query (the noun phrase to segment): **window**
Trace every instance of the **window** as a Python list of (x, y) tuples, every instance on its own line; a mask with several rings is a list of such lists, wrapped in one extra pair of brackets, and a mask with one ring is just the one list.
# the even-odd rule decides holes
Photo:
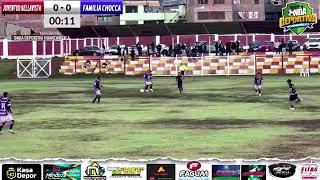
[(225, 12), (223, 11), (212, 11), (214, 12), (210, 12), (210, 18), (213, 19), (225, 19)]
[(198, 19), (201, 20), (206, 20), (210, 19), (209, 12), (198, 12)]
[(198, 4), (208, 4), (208, 0), (198, 0)]
[(259, 4), (259, 0), (254, 0), (254, 4)]
[(126, 21), (126, 25), (133, 25), (138, 24), (138, 21)]
[(240, 5), (240, 0), (233, 0), (233, 4), (236, 5)]
[(137, 13), (138, 11), (138, 6), (126, 6), (125, 9), (126, 13)]
[(97, 17), (98, 21), (99, 22), (108, 22), (108, 17), (106, 16), (99, 16)]
[(198, 12), (198, 19), (201, 20), (217, 19), (225, 19), (225, 12), (223, 11), (213, 11), (209, 12)]
[(224, 0), (214, 0), (214, 4), (224, 4)]

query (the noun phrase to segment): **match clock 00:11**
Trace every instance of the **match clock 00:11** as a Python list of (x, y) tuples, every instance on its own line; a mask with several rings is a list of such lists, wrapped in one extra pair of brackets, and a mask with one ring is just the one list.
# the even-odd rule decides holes
[(81, 24), (79, 23), (81, 23), (80, 18), (81, 20), (80, 14), (45, 14), (44, 17), (44, 28), (80, 28)]

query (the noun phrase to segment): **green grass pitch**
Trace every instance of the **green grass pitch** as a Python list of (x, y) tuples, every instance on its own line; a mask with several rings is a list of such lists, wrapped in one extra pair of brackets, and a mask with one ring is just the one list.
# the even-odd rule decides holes
[[(39, 80), (0, 80), (0, 90), (9, 92), (12, 99), (14, 116), (16, 121), (16, 135), (6, 133), (0, 136), (0, 158), (8, 157), (40, 159), (57, 157), (70, 159), (79, 158), (105, 159), (113, 157), (117, 158), (144, 159), (168, 156), (179, 159), (218, 158), (230, 159), (237, 158), (251, 158), (274, 157), (285, 159), (320, 155), (320, 149), (318, 142), (320, 123), (320, 78), (317, 74), (309, 78), (304, 78), (296, 76), (265, 76), (263, 95), (259, 97), (255, 95), (253, 88), (253, 77), (240, 76), (228, 77), (186, 77), (184, 84), (185, 91), (183, 95), (179, 95), (174, 77), (154, 78), (154, 94), (146, 94), (138, 92), (143, 86), (143, 78), (103, 78), (103, 96), (101, 104), (92, 104), (93, 91), (92, 86), (94, 78), (62, 78)], [(288, 77), (292, 79), (303, 100), (294, 111), (289, 110), (287, 81)]]

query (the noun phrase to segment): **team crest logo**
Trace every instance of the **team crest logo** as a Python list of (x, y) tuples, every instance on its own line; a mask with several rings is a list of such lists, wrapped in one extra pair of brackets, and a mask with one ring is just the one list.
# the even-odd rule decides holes
[(308, 29), (312, 29), (313, 25), (317, 23), (317, 15), (314, 11), (312, 7), (310, 7), (308, 3), (302, 2), (297, 1), (297, 2), (288, 3), (282, 10), (282, 18), (280, 18), (279, 23), (280, 28), (283, 28), (285, 33), (286, 32), (290, 30), (294, 34), (298, 35), (302, 33), (308, 28)]
[(9, 168), (6, 173), (7, 178), (10, 179), (15, 179), (16, 177), (16, 173), (14, 168)]

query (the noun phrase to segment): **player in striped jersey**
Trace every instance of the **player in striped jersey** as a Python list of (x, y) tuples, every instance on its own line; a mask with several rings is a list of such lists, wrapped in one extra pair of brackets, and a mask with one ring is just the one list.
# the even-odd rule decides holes
[(288, 79), (287, 81), (289, 89), (289, 95), (290, 107), (291, 105), (290, 109), (293, 110), (295, 109), (294, 106), (296, 103), (301, 101), (301, 100), (298, 96), (298, 92), (296, 90), (294, 85), (293, 84), (291, 79)]
[(255, 77), (254, 82), (254, 87), (257, 95), (260, 96), (261, 96), (263, 83), (263, 79), (261, 75), (262, 74), (258, 72)]
[(0, 100), (0, 131), (1, 135), (3, 133), (2, 131), (3, 127), (7, 124), (10, 124), (10, 128), (9, 131), (10, 133), (14, 133), (13, 128), (14, 124), (14, 120), (12, 116), (11, 103), (10, 98), (9, 100), (8, 93), (4, 91), (3, 96)]
[(98, 76), (94, 83), (95, 97), (93, 101), (91, 102), (94, 103), (96, 102), (96, 99), (98, 103), (100, 103), (101, 93), (102, 84), (101, 80), (101, 76)]

